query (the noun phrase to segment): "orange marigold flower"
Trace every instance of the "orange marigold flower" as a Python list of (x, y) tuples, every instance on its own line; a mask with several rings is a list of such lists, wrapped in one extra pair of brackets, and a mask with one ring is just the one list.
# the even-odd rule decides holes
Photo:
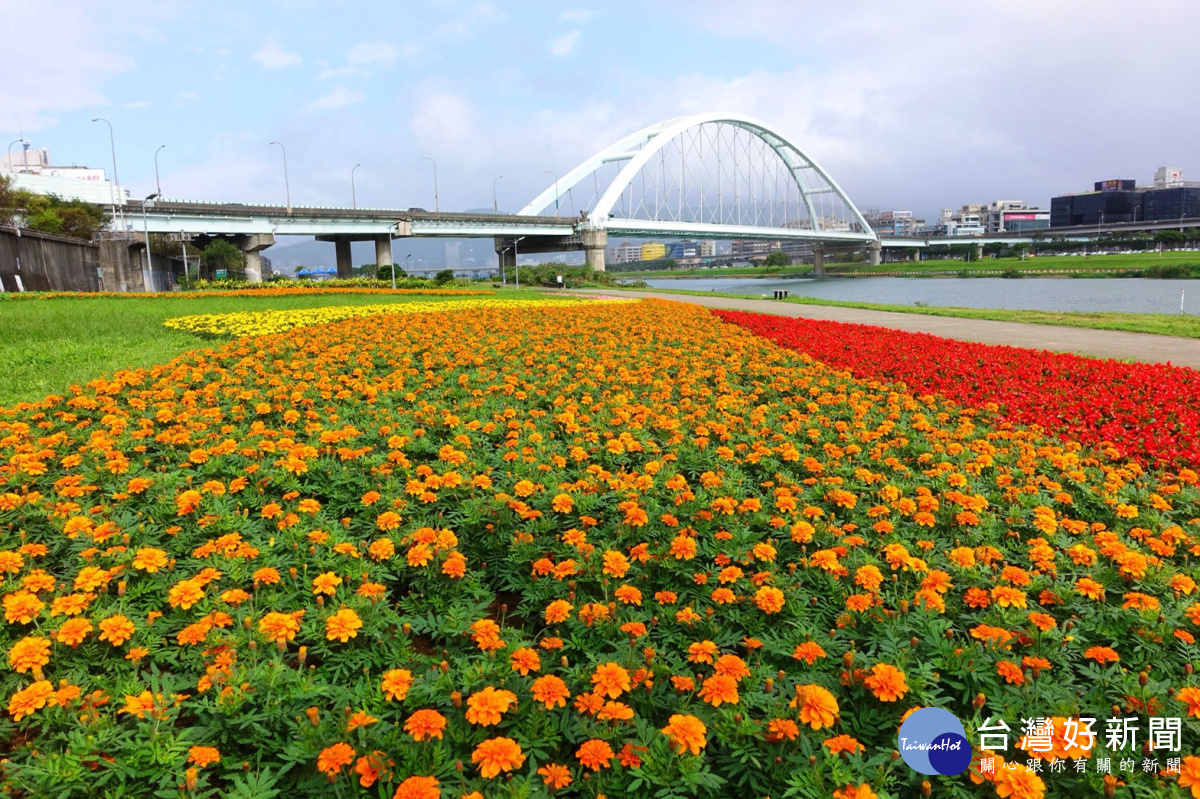
[(74, 647), (81, 643), (93, 629), (91, 622), (84, 618), (72, 618), (65, 622), (55, 634), (55, 638), (61, 643)]
[(831, 754), (836, 755), (842, 752), (846, 752), (853, 754), (857, 751), (865, 751), (865, 747), (858, 740), (851, 736), (845, 734), (841, 734), (822, 741), (823, 745), (829, 748)]
[(564, 681), (555, 675), (547, 675), (534, 681), (531, 687), (534, 700), (544, 705), (547, 710), (557, 707), (566, 707), (566, 700), (570, 698), (570, 693)]
[(679, 754), (690, 750), (693, 755), (699, 755), (701, 749), (706, 746), (706, 725), (695, 716), (683, 714), (673, 714), (669, 719), (669, 724), (660, 731), (667, 736), (671, 744)]
[(490, 685), (471, 695), (467, 701), (468, 707), (466, 718), (469, 723), (487, 726), (498, 724), (502, 720), (502, 715), (517, 703), (517, 696), (509, 690), (497, 690)]
[(558, 764), (548, 764), (539, 768), (537, 773), (542, 776), (545, 784), (552, 790), (559, 790), (568, 786), (572, 783), (573, 779), (571, 775), (570, 770), (567, 766)]
[(203, 768), (211, 764), (219, 762), (221, 758), (219, 750), (214, 747), (197, 745), (189, 748), (189, 753), (187, 761), (194, 764), (199, 768)]
[(413, 713), (405, 723), (404, 728), (417, 742), (433, 738), (442, 739), (447, 722), (446, 718), (436, 710), (428, 709), (422, 709)]
[(1200, 688), (1189, 686), (1179, 690), (1175, 695), (1175, 699), (1187, 705), (1187, 714), (1200, 719)]
[(568, 618), (573, 607), (570, 603), (564, 600), (555, 600), (547, 605), (544, 614), (544, 618), (548, 624), (555, 624), (563, 622)]
[(341, 585), (343, 581), (341, 577), (332, 572), (325, 572), (314, 578), (312, 582), (312, 594), (320, 594), (333, 595), (337, 587)]
[(27, 688), (16, 692), (10, 697), (7, 708), (14, 721), (18, 721), (44, 707), (55, 693), (53, 686), (49, 681), (41, 680), (35, 682)]
[(203, 587), (194, 579), (185, 579), (175, 584), (168, 592), (168, 599), (171, 606), (181, 608), (185, 610), (189, 609), (200, 601), (204, 597)]
[(791, 706), (798, 706), (800, 721), (811, 726), (815, 730), (832, 726), (839, 712), (839, 706), (835, 697), (826, 689), (816, 684), (809, 684), (796, 687), (796, 698), (792, 701)]
[(688, 646), (688, 660), (693, 663), (701, 663), (712, 664), (715, 656), (718, 650), (717, 645), (711, 641), (706, 640), (699, 642), (694, 642)]
[(616, 663), (610, 661), (597, 667), (592, 677), (593, 689), (596, 694), (615, 699), (631, 688), (630, 676), (627, 670)]
[(381, 689), (388, 701), (403, 700), (413, 685), (413, 675), (408, 669), (393, 669), (385, 672), (381, 685)]
[(889, 702), (895, 701), (903, 697), (907, 692), (906, 678), (903, 672), (888, 664), (879, 663), (872, 667), (870, 675), (863, 681), (867, 688), (871, 690), (880, 701)]
[(326, 618), (326, 640), (337, 640), (343, 643), (358, 635), (358, 631), (362, 626), (362, 621), (355, 611), (348, 609), (343, 609)]
[(439, 780), (432, 776), (410, 776), (400, 783), (391, 799), (440, 799), (441, 793)]
[(297, 611), (292, 613), (283, 613), (275, 612), (267, 613), (259, 622), (259, 632), (277, 644), (293, 640), (300, 629), (300, 619), (305, 611)]
[(809, 641), (797, 645), (794, 649), (792, 655), (793, 659), (804, 661), (809, 665), (814, 664), (816, 660), (827, 656), (826, 651), (815, 642)]
[(452, 552), (447, 555), (442, 564), (441, 569), (442, 573), (454, 579), (462, 578), (466, 573), (466, 566), (467, 560), (465, 556), (458, 552)]
[(754, 598), (755, 603), (764, 613), (771, 614), (775, 613), (782, 609), (785, 603), (784, 593), (779, 589), (772, 586), (763, 586), (755, 593)]
[(751, 673), (744, 660), (736, 655), (728, 654), (720, 656), (714, 666), (714, 670), (717, 675), (721, 675), (729, 677), (735, 680), (740, 680), (750, 675)]
[(868, 784), (862, 783), (857, 786), (849, 784), (841, 788), (834, 791), (832, 795), (833, 799), (878, 799), (878, 795), (872, 791)]
[(614, 701), (607, 701), (597, 715), (597, 719), (601, 721), (626, 721), (631, 720), (634, 716), (633, 710), (627, 705), (623, 703)]
[(1045, 795), (1045, 784), (1036, 774), (1023, 765), (1017, 763), (1015, 769), (1003, 768), (995, 770), (994, 783), (997, 797), (1004, 799), (1042, 799)]
[(790, 719), (780, 719), (776, 718), (771, 720), (768, 724), (767, 732), (765, 737), (768, 742), (775, 743), (785, 740), (793, 740), (798, 737), (799, 731), (798, 727), (795, 722)]
[(49, 661), (51, 642), (44, 637), (30, 636), (17, 641), (10, 650), (8, 656), (10, 665), (17, 673), (25, 673), (32, 670), (37, 674)]
[(611, 760), (615, 755), (614, 751), (606, 741), (599, 739), (590, 739), (582, 744), (576, 752), (576, 756), (581, 765), (594, 771), (611, 767)]
[(478, 745), (472, 754), (472, 762), (477, 764), (482, 777), (489, 780), (502, 772), (507, 772), (519, 767), (524, 763), (525, 759), (520, 747), (514, 740), (504, 737), (498, 737), (485, 740)]
[(528, 648), (520, 648), (513, 652), (510, 657), (510, 663), (514, 671), (518, 671), (523, 676), (527, 676), (531, 670), (535, 672), (541, 670), (541, 664), (540, 659), (535, 650)]
[(996, 669), (997, 674), (1010, 684), (1021, 685), (1025, 682), (1025, 676), (1019, 665), (1007, 660), (1003, 660), (998, 662)]
[(253, 573), (252, 577), (255, 583), (260, 583), (266, 585), (270, 585), (279, 583), (281, 578), (277, 570), (270, 567), (265, 567), (257, 570)]
[(1085, 650), (1084, 655), (1086, 658), (1095, 660), (1098, 664), (1103, 665), (1108, 662), (1119, 662), (1120, 658), (1117, 652), (1110, 647), (1094, 646)]
[(26, 590), (21, 590), (4, 596), (3, 601), (5, 612), (5, 618), (8, 623), (15, 623), (28, 624), (39, 615), (45, 604), (34, 594)]
[(357, 752), (348, 744), (340, 741), (322, 750), (318, 757), (317, 768), (331, 778), (336, 776), (343, 768), (353, 762)]
[(718, 708), (722, 703), (737, 704), (739, 700), (739, 696), (737, 688), (737, 682), (734, 678), (722, 675), (715, 675), (705, 680), (699, 693), (700, 698)]
[(141, 570), (150, 573), (155, 573), (161, 569), (166, 567), (168, 563), (168, 555), (164, 550), (155, 548), (144, 547), (138, 549), (132, 564), (135, 569)]
[(1105, 589), (1103, 585), (1089, 577), (1082, 577), (1075, 584), (1075, 590), (1080, 594), (1090, 599), (1097, 600), (1103, 600), (1105, 595)]
[(383, 531), (390, 531), (399, 527), (401, 522), (401, 517), (396, 513), (392, 511), (386, 511), (377, 517), (376, 526)]

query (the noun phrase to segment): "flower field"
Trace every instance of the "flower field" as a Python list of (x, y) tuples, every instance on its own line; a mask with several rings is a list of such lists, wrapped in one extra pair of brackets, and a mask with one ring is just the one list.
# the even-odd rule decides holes
[(1164, 364), (1135, 364), (1013, 347), (977, 344), (872, 326), (729, 311), (716, 311), (718, 316), (835, 367), (848, 369), (858, 377), (904, 382), (913, 393), (937, 393), (972, 407), (999, 406), (1003, 418), (1017, 425), (1037, 425), (1094, 446), (1112, 447), (1117, 454), (1148, 464), (1200, 465), (1200, 372)]
[[(638, 303), (560, 303), (526, 314), (498, 305), (327, 322), (229, 342), (0, 412), (0, 561), (4, 609), (0, 780), (15, 795), (502, 797), (543, 796), (995, 797), (1200, 795), (1200, 681), (1194, 673), (1200, 624), (1200, 482), (1193, 463), (1154, 467), (998, 419), (996, 414), (830, 367), (690, 305), (646, 300)], [(1036, 773), (1027, 763), (1050, 759), (1020, 736), (1022, 718), (1052, 716), (1182, 717), (1183, 766), (1175, 773)], [(1013, 729), (1012, 769), (925, 780), (895, 756), (897, 727), (911, 710), (933, 704), (957, 714), (973, 743), (986, 719), (1004, 718)], [(1054, 739), (1059, 757), (1122, 758), (1103, 738), (1086, 754)]]
[[(551, 297), (542, 299), (473, 299), (395, 304), (329, 306), (307, 309), (267, 310), (183, 316), (164, 320), (164, 326), (205, 336), (222, 337), (252, 336), (283, 332), (298, 327), (327, 324), (348, 319), (383, 314), (408, 314), (458, 310), (474, 307), (504, 308), (515, 311), (559, 305), (571, 305), (597, 301), (593, 298), (575, 299)], [(626, 302), (618, 299), (610, 301)]]

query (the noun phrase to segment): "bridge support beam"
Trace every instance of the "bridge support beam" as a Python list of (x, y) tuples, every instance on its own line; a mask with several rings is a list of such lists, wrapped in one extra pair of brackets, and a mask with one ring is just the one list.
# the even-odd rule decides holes
[(515, 266), (515, 253), (512, 248), (510, 241), (502, 237), (494, 237), (494, 245), (498, 258), (498, 268), (503, 282), (507, 282), (509, 278), (513, 277)]
[(391, 266), (393, 263), (392, 240), (390, 234), (380, 235), (375, 237), (375, 246), (376, 266)]
[(881, 262), (882, 244), (878, 241), (874, 241), (869, 247), (869, 262), (871, 266), (879, 266)]
[(582, 244), (585, 255), (585, 265), (596, 271), (606, 271), (605, 254), (608, 239), (606, 230), (583, 229), (581, 233)]
[(984, 245), (981, 243), (977, 243), (975, 247), (974, 258), (975, 261), (981, 261), (984, 256)]
[(824, 246), (820, 244), (813, 244), (814, 271), (814, 276), (819, 277), (825, 276), (824, 254)]
[(352, 240), (346, 237), (334, 237), (336, 259), (337, 277), (341, 279), (353, 277)]
[(245, 255), (245, 274), (247, 282), (259, 284), (262, 280), (262, 267), (260, 251), (269, 247), (276, 242), (273, 234), (267, 234), (255, 234), (235, 237), (234, 242)]

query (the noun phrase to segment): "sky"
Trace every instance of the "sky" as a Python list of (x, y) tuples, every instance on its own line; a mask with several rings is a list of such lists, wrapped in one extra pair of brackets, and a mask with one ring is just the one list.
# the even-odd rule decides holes
[(610, 0), (604, 3), (437, 0), (380, 2), (177, 0), (50, 0), (42, 5), (0, 0), (0, 17), (10, 22), (0, 54), (0, 135), (50, 149), (53, 163), (112, 168), (108, 130), (95, 116), (112, 122), (120, 180), (136, 198), (155, 191), (155, 149), (165, 198), (284, 203), (283, 141), (292, 202), (297, 205), (349, 205), (352, 168), (358, 205), (394, 208), (435, 206), (432, 158), (437, 164), (437, 204), (443, 211), (488, 208), (516, 211), (552, 181), (610, 142), (654, 122), (700, 111), (741, 112), (764, 120), (823, 165), (860, 209), (909, 209), (932, 219), (941, 208), (1019, 198), (1047, 207), (1052, 195), (1087, 190), (1097, 180), (1128, 177), (1147, 184), (1159, 165), (1182, 166), (1185, 179), (1200, 180), (1197, 144), (1200, 5), (1193, 0), (1029, 0), (897, 3), (793, 0)]

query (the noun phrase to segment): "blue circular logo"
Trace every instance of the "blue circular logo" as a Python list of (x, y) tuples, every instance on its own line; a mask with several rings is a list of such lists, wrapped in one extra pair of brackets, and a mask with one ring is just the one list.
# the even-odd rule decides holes
[(912, 713), (903, 723), (898, 734), (897, 747), (904, 761), (909, 767), (922, 774), (953, 776), (963, 773), (971, 763), (972, 749), (966, 738), (964, 726), (951, 712), (940, 708), (923, 708)]

